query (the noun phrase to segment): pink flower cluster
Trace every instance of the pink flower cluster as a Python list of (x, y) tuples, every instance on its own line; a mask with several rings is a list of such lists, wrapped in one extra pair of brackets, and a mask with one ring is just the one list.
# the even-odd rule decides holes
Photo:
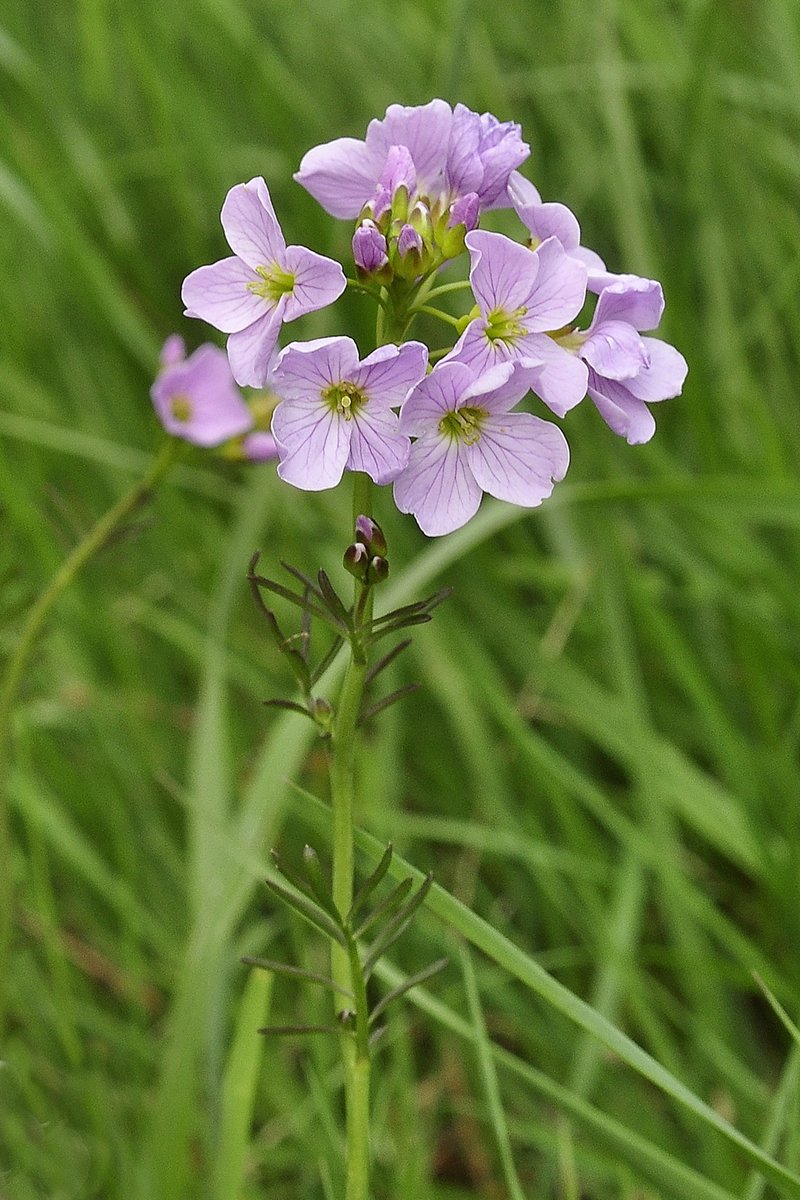
[[(346, 470), (366, 472), (377, 484), (393, 484), (395, 504), (432, 537), (459, 528), (475, 514), (484, 493), (528, 508), (542, 503), (567, 470), (570, 450), (559, 427), (517, 407), (530, 391), (560, 419), (588, 395), (609, 427), (632, 443), (648, 441), (656, 428), (649, 405), (680, 394), (687, 364), (674, 347), (645, 334), (657, 328), (665, 305), (659, 283), (633, 275), (609, 273), (598, 256), (582, 245), (578, 221), (565, 205), (542, 202), (538, 192), (517, 170), (529, 153), (518, 125), (435, 100), (418, 108), (391, 105), (383, 119), (370, 122), (364, 141), (345, 137), (308, 151), (295, 178), (335, 217), (357, 220), (352, 246), (359, 279), (388, 311), (402, 302), (410, 321), (446, 262), (467, 250), (475, 308), (459, 324), (460, 336), (447, 355), (430, 369), (427, 348), (419, 341), (383, 344), (363, 359), (350, 337), (331, 337), (278, 347), (282, 325), (335, 302), (347, 284), (341, 265), (306, 248), (286, 245), (263, 178), (232, 187), (222, 208), (222, 225), (233, 255), (193, 271), (182, 285), (186, 315), (202, 318), (227, 335), (228, 366), (213, 347), (203, 347), (188, 359), (166, 365), (153, 388), (153, 399), (166, 429), (204, 446), (233, 437), (273, 438), (280, 478), (305, 491), (335, 487)], [(232, 380), (245, 387), (269, 387), (280, 397), (269, 434), (252, 432), (252, 416)], [(524, 243), (478, 228), (482, 212), (499, 207), (514, 208), (527, 232)], [(598, 297), (588, 326), (580, 328), (580, 314), (589, 295)]]

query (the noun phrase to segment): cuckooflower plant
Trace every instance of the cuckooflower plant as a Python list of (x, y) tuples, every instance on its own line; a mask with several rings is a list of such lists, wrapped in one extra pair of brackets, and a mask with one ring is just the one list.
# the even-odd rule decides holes
[[(222, 207), (222, 225), (233, 255), (190, 272), (182, 287), (186, 315), (203, 319), (227, 335), (227, 351), (204, 345), (187, 358), (180, 338), (167, 339), (151, 397), (170, 437), (143, 478), (87, 533), (35, 605), (0, 685), (0, 785), (11, 709), (39, 631), (57, 598), (84, 564), (148, 497), (187, 441), (236, 461), (279, 458), (279, 478), (304, 492), (332, 488), (352, 472), (354, 529), (341, 561), (353, 580), (352, 602), (340, 596), (328, 574), (285, 565), (296, 589), (256, 573), (257, 553), (247, 576), (276, 649), (292, 675), (294, 694), (265, 702), (310, 720), (330, 750), (331, 880), (314, 850), (306, 846), (300, 873), (275, 859), (291, 888), (271, 876), (271, 892), (330, 942), (330, 976), (251, 957), (248, 963), (326, 987), (334, 998), (330, 1025), (268, 1026), (264, 1034), (328, 1033), (340, 1042), (346, 1118), (345, 1200), (369, 1200), (370, 1077), (374, 1036), (387, 1005), (446, 965), (434, 962), (376, 1001), (367, 985), (378, 961), (401, 935), (428, 896), (433, 877), (402, 881), (380, 898), (393, 855), (390, 845), (372, 874), (355, 888), (353, 818), (361, 727), (414, 690), (414, 683), (375, 697), (372, 691), (410, 638), (383, 652), (384, 638), (428, 621), (448, 589), (388, 612), (376, 612), (375, 591), (390, 574), (386, 537), (374, 515), (373, 485), (393, 484), (394, 503), (430, 536), (446, 535), (471, 520), (485, 494), (527, 508), (543, 503), (567, 471), (570, 450), (559, 426), (517, 406), (541, 402), (561, 419), (588, 394), (612, 429), (634, 443), (648, 440), (655, 428), (648, 404), (679, 394), (686, 374), (685, 359), (664, 341), (641, 335), (658, 327), (664, 304), (658, 282), (614, 273), (580, 243), (579, 222), (564, 204), (543, 204), (537, 190), (516, 171), (529, 152), (518, 125), (436, 99), (420, 107), (389, 106), (383, 119), (371, 121), (364, 140), (341, 138), (308, 151), (295, 178), (334, 216), (353, 220), (353, 274), (347, 280), (340, 264), (302, 246), (287, 245), (262, 177), (232, 186)], [(279, 347), (282, 325), (334, 303), (349, 284), (377, 305), (374, 345), (361, 350), (349, 336), (330, 336)], [(479, 228), (486, 210), (515, 207), (527, 235), (523, 242)], [(433, 350), (407, 336), (422, 313), (457, 332)], [(273, 596), (302, 616), (302, 627), (288, 636), (267, 601)], [(441, 281), (444, 268), (467, 250), (470, 280)], [(471, 286), (477, 304), (459, 316), (439, 306)], [(599, 299), (587, 330), (576, 326), (589, 289)], [(325, 695), (339, 658), (344, 669), (338, 696)], [(233, 382), (262, 391), (243, 398)]]

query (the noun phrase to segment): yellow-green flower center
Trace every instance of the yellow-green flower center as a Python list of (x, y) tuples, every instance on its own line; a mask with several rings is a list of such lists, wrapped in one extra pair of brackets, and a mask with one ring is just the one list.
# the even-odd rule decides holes
[(351, 382), (343, 381), (325, 389), (321, 394), (324, 402), (332, 411), (349, 420), (367, 403), (367, 396), (363, 391)]
[(171, 400), (171, 411), (174, 418), (181, 423), (186, 423), (191, 419), (193, 411), (191, 402), (188, 396), (184, 394), (175, 394)]
[(252, 281), (247, 284), (247, 289), (257, 296), (277, 303), (282, 295), (291, 293), (295, 285), (295, 275), (282, 269), (277, 262), (267, 265), (255, 267), (256, 274), (260, 277), (261, 282)]
[(486, 335), (489, 341), (493, 343), (499, 341), (512, 345), (516, 340), (524, 336), (528, 331), (521, 322), (520, 318), (524, 317), (527, 311), (526, 307), (522, 306), (510, 312), (498, 308), (488, 313), (486, 320)]
[(463, 442), (467, 445), (471, 445), (479, 441), (482, 424), (489, 415), (488, 411), (480, 408), (472, 407), (464, 407), (449, 412), (441, 419), (438, 426), (440, 433)]

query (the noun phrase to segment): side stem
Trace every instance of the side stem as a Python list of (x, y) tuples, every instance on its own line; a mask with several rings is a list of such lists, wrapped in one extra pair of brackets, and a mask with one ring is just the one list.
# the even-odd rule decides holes
[[(143, 478), (111, 508), (104, 515), (75, 547), (54, 575), (30, 611), (15, 649), (8, 662), (0, 684), (0, 979), (5, 977), (5, 966), (11, 938), (13, 897), (7, 780), (9, 761), (10, 727), (12, 710), (39, 635), (53, 607), (84, 565), (100, 550), (114, 532), (148, 496), (176, 458), (178, 443), (171, 440), (166, 442)], [(2, 989), (0, 989), (0, 1007), (2, 1003)]]

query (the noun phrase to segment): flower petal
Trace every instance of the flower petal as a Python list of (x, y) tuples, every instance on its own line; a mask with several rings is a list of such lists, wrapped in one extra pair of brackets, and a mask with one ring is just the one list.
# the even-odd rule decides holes
[(586, 394), (588, 375), (586, 364), (544, 334), (530, 334), (519, 348), (521, 360), (524, 364), (524, 353), (528, 351), (533, 359), (544, 365), (531, 384), (532, 389), (556, 415), (562, 417), (582, 400)]
[(410, 444), (408, 437), (401, 433), (397, 416), (390, 410), (374, 411), (369, 403), (354, 416), (351, 425), (350, 451), (347, 465), (350, 470), (365, 472), (376, 483), (382, 485), (395, 480), (406, 466), (409, 458)]
[(286, 347), (279, 356), (275, 372), (275, 385), (281, 396), (290, 400), (312, 398), (318, 401), (322, 392), (333, 385), (352, 379), (359, 366), (357, 346), (352, 339), (345, 337), (329, 337), (305, 342), (295, 342)]
[(454, 108), (446, 162), (446, 184), (452, 195), (463, 195), (470, 192), (477, 192), (483, 180), (484, 168), (478, 153), (481, 137), (481, 127), (480, 116), (459, 102)]
[(399, 511), (413, 513), (422, 531), (429, 536), (439, 536), (455, 530), (470, 520), (479, 507), (482, 493), (464, 459), (463, 445), (453, 438), (434, 435), (420, 438), (412, 445), (408, 466), (394, 483), (394, 498)]
[(508, 413), (487, 418), (477, 441), (466, 447), (466, 457), (476, 481), (483, 490), (501, 500), (528, 507), (537, 506), (551, 494), (555, 482), (564, 478), (569, 462), (569, 449), (565, 438), (556, 426), (528, 413)]
[(475, 373), (464, 363), (452, 361), (443, 361), (415, 387), (403, 405), (400, 416), (400, 427), (402, 432), (414, 436), (423, 436), (437, 431), (439, 422), (448, 412), (456, 410), (461, 404), (461, 397), (475, 380)]
[(540, 261), (534, 291), (527, 303), (527, 312), (524, 317), (524, 323), (528, 329), (538, 332), (555, 330), (573, 320), (580, 311), (585, 300), (587, 273), (585, 266), (578, 260), (568, 255), (555, 236), (544, 241), (532, 254)]
[(579, 351), (580, 356), (601, 376), (613, 379), (630, 379), (635, 376), (647, 365), (648, 359), (643, 339), (639, 335), (633, 325), (621, 320), (604, 320), (597, 324), (593, 321), (589, 334)]
[(664, 308), (663, 290), (657, 281), (633, 275), (621, 275), (603, 289), (599, 296), (593, 322), (593, 327), (610, 320), (627, 322), (638, 331), (654, 330), (659, 324)]
[(572, 255), (579, 245), (580, 239), (580, 227), (576, 217), (566, 205), (551, 202), (535, 205), (517, 207), (516, 211), (521, 220), (540, 243), (554, 236), (568, 254)]
[(351, 381), (368, 394), (372, 412), (377, 407), (382, 409), (398, 407), (402, 405), (412, 388), (424, 378), (426, 372), (428, 351), (426, 346), (418, 342), (407, 342), (400, 346), (386, 345), (380, 347), (366, 358), (351, 377)]
[(671, 345), (659, 339), (644, 337), (643, 341), (649, 360), (648, 366), (644, 368), (632, 379), (626, 381), (626, 386), (633, 396), (650, 403), (672, 398), (680, 394), (687, 374), (688, 368), (685, 358)]
[(366, 145), (370, 150), (379, 154), (381, 168), (392, 146), (404, 146), (409, 150), (417, 172), (420, 191), (441, 181), (444, 171), (453, 117), (451, 106), (441, 99), (435, 99), (423, 106), (403, 106), (396, 104), (389, 106), (383, 119), (370, 121), (366, 136)]
[(181, 295), (187, 311), (186, 315), (202, 319), (223, 332), (232, 333), (246, 328), (263, 315), (268, 306), (266, 301), (249, 290), (247, 285), (252, 282), (259, 282), (258, 276), (238, 257), (229, 257), (213, 264), (202, 266), (191, 273), (183, 282)]
[(631, 395), (626, 385), (610, 380), (600, 379), (591, 372), (588, 393), (603, 419), (613, 432), (625, 437), (628, 443), (632, 445), (645, 443), (651, 439), (655, 431), (655, 420), (644, 402)]
[(481, 408), (496, 416), (510, 411), (533, 387), (541, 371), (539, 365), (533, 365), (532, 361), (526, 359), (526, 366), (517, 361), (501, 363), (481, 372), (463, 394), (459, 406), (472, 406)]
[(227, 351), (231, 370), (236, 381), (242, 386), (263, 387), (270, 376), (273, 357), (281, 325), (281, 308), (280, 303), (277, 309), (266, 314), (245, 329), (230, 335), (227, 344)]
[[(487, 371), (500, 364), (516, 361), (517, 353), (515, 346), (500, 339), (492, 340), (487, 336), (487, 322), (482, 318), (477, 318), (468, 325), (455, 345), (440, 365), (453, 362), (463, 363), (472, 368), (473, 375)], [(542, 335), (531, 335), (536, 338)]]
[[(496, 309), (511, 313), (521, 307), (528, 307), (536, 286), (541, 260), (527, 248), (500, 234), (483, 231), (474, 231), (466, 235), (466, 243), (471, 259), (470, 282), (473, 292), (484, 315)], [(556, 328), (565, 322), (557, 322), (549, 328)]]
[(273, 413), (272, 430), (282, 457), (277, 471), (280, 478), (303, 490), (316, 491), (336, 486), (341, 479), (349, 453), (351, 424), (319, 401), (282, 401)]
[(389, 148), (374, 148), (357, 139), (347, 137), (337, 139), (313, 148), (306, 153), (293, 179), (302, 186), (333, 216), (341, 218), (356, 218), (367, 201), (372, 197)]
[(531, 181), (517, 171), (513, 171), (509, 178), (508, 189), (509, 197), (514, 208), (518, 210), (520, 206), (537, 205), (542, 204), (541, 195)]
[(346, 281), (341, 264), (301, 246), (289, 246), (285, 252), (281, 265), (294, 275), (295, 281), (292, 293), (287, 296), (284, 321), (291, 321), (303, 314), (321, 309), (336, 300), (346, 288)]
[(221, 222), (228, 242), (232, 250), (251, 268), (268, 265), (278, 261), (285, 248), (285, 242), (275, 213), (267, 186), (262, 177), (256, 177), (245, 183), (234, 186), (228, 193), (222, 207)]

